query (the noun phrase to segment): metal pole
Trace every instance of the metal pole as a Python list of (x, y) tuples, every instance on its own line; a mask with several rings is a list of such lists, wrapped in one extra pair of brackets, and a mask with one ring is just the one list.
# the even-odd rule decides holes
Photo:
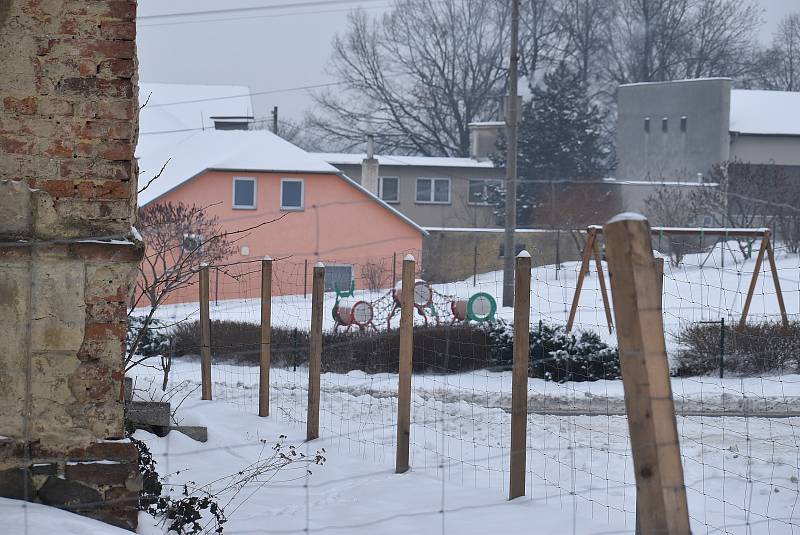
[(474, 247), (473, 269), (473, 287), (476, 286), (477, 274), (477, 264), (478, 248), (476, 244)]
[(308, 297), (307, 296), (307, 285), (308, 265), (308, 259), (304, 260), (304, 298)]
[(518, 70), (519, 56), (518, 52), (519, 30), (519, 0), (511, 0), (512, 4), (511, 31), (511, 44), (508, 80), (508, 93), (509, 97), (506, 109), (507, 149), (506, 170), (505, 221), (504, 252), (503, 307), (513, 307), (514, 299), (515, 237), (516, 221), (517, 175), (518, 93)]
[(721, 327), (720, 336), (720, 366), (719, 370), (720, 378), (722, 379), (724, 375), (724, 349), (725, 327), (725, 320), (723, 316), (720, 321), (720, 329)]

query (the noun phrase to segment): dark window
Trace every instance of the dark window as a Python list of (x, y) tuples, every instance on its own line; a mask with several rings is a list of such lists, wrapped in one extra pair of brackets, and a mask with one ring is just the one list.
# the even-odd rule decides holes
[(469, 196), (468, 200), (469, 204), (477, 204), (475, 205), (487, 204), (492, 193), (498, 189), (501, 185), (500, 180), (469, 180)]
[(681, 117), (681, 132), (684, 132), (684, 134), (687, 130), (687, 124), (688, 120), (686, 116), (682, 116), (684, 117)]
[(189, 253), (196, 250), (201, 248), (202, 244), (202, 236), (197, 234), (184, 234), (182, 242), (182, 247), (183, 251)]
[(349, 290), (353, 277), (353, 267), (348, 265), (343, 266), (325, 266), (324, 283), (325, 291), (334, 291), (337, 289), (344, 291)]
[(668, 117), (667, 119), (666, 117), (662, 119), (662, 132), (666, 133), (667, 131), (668, 133)]
[(288, 210), (297, 210), (303, 208), (303, 180), (294, 180), (284, 179), (281, 183), (281, 209)]
[(233, 205), (234, 208), (255, 208), (255, 197), (256, 183), (254, 178), (234, 178)]
[(646, 133), (649, 133), (650, 131), (650, 118), (648, 117), (644, 119), (644, 129)]
[(450, 203), (450, 180), (445, 178), (418, 178), (416, 182), (416, 201), (419, 203)]
[(381, 177), (379, 184), (379, 195), (381, 199), (388, 203), (394, 203), (399, 202), (399, 179), (396, 177)]

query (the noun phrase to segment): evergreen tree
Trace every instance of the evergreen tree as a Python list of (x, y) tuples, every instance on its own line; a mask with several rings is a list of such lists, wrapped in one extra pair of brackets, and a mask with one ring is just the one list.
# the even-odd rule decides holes
[(592, 104), (580, 76), (562, 61), (555, 69), (544, 76), (543, 85), (532, 87), (532, 99), (524, 105), (520, 122), (518, 156), (518, 175), (521, 181), (528, 180), (598, 179), (604, 177), (609, 170), (610, 148), (603, 134), (602, 125), (605, 117), (596, 105)]
[[(519, 123), (518, 144), (517, 226), (526, 226), (532, 223), (533, 214), (540, 205), (548, 203), (551, 187), (540, 182), (564, 180), (588, 180), (604, 178), (613, 166), (612, 146), (603, 130), (605, 115), (589, 98), (586, 87), (578, 73), (570, 68), (565, 62), (561, 62), (555, 69), (545, 75), (541, 85), (532, 87), (532, 98), (523, 104)], [(502, 185), (489, 192), (487, 201), (495, 205), (499, 224), (503, 224), (505, 200), (504, 186)], [(505, 166), (506, 146), (505, 139), (500, 137), (495, 163)], [(565, 185), (557, 185), (558, 189), (563, 189)]]

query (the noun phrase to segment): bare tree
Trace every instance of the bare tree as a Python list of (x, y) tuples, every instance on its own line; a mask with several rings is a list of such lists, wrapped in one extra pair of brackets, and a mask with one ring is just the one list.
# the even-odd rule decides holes
[[(692, 193), (687, 192), (687, 187), (677, 186), (660, 186), (649, 196), (645, 200), (646, 214), (651, 221), (659, 226), (674, 227), (696, 226), (699, 222), (698, 218), (702, 213), (699, 205), (693, 202)], [(692, 245), (682, 236), (668, 235), (669, 252), (674, 264), (679, 264), (685, 255), (693, 251), (696, 245)]]
[(615, 11), (613, 2), (598, 2), (594, 0), (562, 0), (558, 9), (557, 21), (559, 34), (563, 40), (559, 45), (559, 59), (568, 62), (577, 72), (584, 86), (591, 89), (597, 84), (600, 73), (598, 68), (603, 62), (609, 50), (611, 37), (609, 30)]
[(528, 77), (529, 83), (535, 83), (541, 70), (546, 69), (553, 61), (559, 40), (560, 24), (556, 0), (528, 0), (521, 3), (520, 14), (520, 41), (521, 71)]
[[(712, 220), (716, 227), (757, 228), (761, 227), (774, 228), (787, 210), (786, 200), (791, 198), (790, 193), (796, 189), (780, 167), (773, 164), (753, 164), (736, 160), (714, 165), (709, 175), (711, 181), (720, 185), (716, 188), (698, 188), (694, 190), (690, 202), (696, 211), (701, 211)], [(751, 258), (753, 250), (754, 238), (737, 237), (733, 236), (745, 258)]]
[[(126, 371), (147, 359), (149, 355), (139, 356), (138, 351), (143, 340), (147, 339), (157, 310), (170, 294), (191, 284), (202, 263), (218, 263), (233, 253), (233, 246), (228, 238), (228, 234), (223, 232), (216, 217), (209, 217), (203, 208), (179, 203), (155, 203), (139, 209), (137, 228), (141, 233), (147, 248), (141, 264), (129, 313), (131, 317), (135, 309), (147, 306), (147, 311), (136, 323), (137, 328), (128, 344), (125, 361)], [(166, 384), (171, 364), (171, 351), (164, 351), (161, 355), (161, 364)]]
[(496, 117), (498, 105), (504, 92), (507, 19), (506, 3), (475, 0), (403, 0), (381, 19), (373, 19), (360, 10), (350, 13), (348, 30), (333, 41), (332, 74), (343, 84), (335, 90), (321, 93), (315, 97), (322, 114), (310, 116), (310, 124), (319, 130), (333, 148), (349, 150), (363, 143), (368, 133), (375, 133), (377, 150), (426, 155), (466, 156), (469, 150), (469, 123)]
[(612, 29), (611, 53), (608, 74), (609, 78), (619, 83), (659, 81), (708, 76), (738, 76), (747, 72), (752, 66), (756, 32), (761, 22), (760, 12), (752, 0), (618, 0), (617, 10)]
[(775, 34), (770, 48), (762, 52), (760, 59), (760, 68), (754, 85), (771, 90), (794, 91), (800, 90), (800, 12), (788, 15), (781, 21)]

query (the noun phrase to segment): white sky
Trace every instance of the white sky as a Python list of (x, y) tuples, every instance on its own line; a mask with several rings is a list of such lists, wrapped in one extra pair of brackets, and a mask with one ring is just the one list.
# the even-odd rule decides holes
[[(254, 93), (321, 84), (332, 81), (325, 69), (330, 53), (330, 43), (335, 34), (346, 27), (347, 10), (360, 5), (375, 14), (387, 10), (392, 0), (229, 0), (223, 3), (218, 0), (139, 0), (138, 45), (141, 80), (152, 82), (195, 83), (245, 85)], [(267, 116), (273, 105), (278, 105), (282, 116), (299, 118), (312, 103), (307, 90), (299, 90), (254, 96), (255, 116)], [(799, 0), (759, 0), (764, 10), (765, 27), (762, 32), (762, 40), (768, 40), (778, 21), (789, 12), (800, 9)], [(188, 12), (226, 10), (222, 13), (191, 16)], [(271, 6), (266, 9), (232, 12), (227, 10)], [(180, 16), (162, 16), (176, 13), (184, 13)]]

